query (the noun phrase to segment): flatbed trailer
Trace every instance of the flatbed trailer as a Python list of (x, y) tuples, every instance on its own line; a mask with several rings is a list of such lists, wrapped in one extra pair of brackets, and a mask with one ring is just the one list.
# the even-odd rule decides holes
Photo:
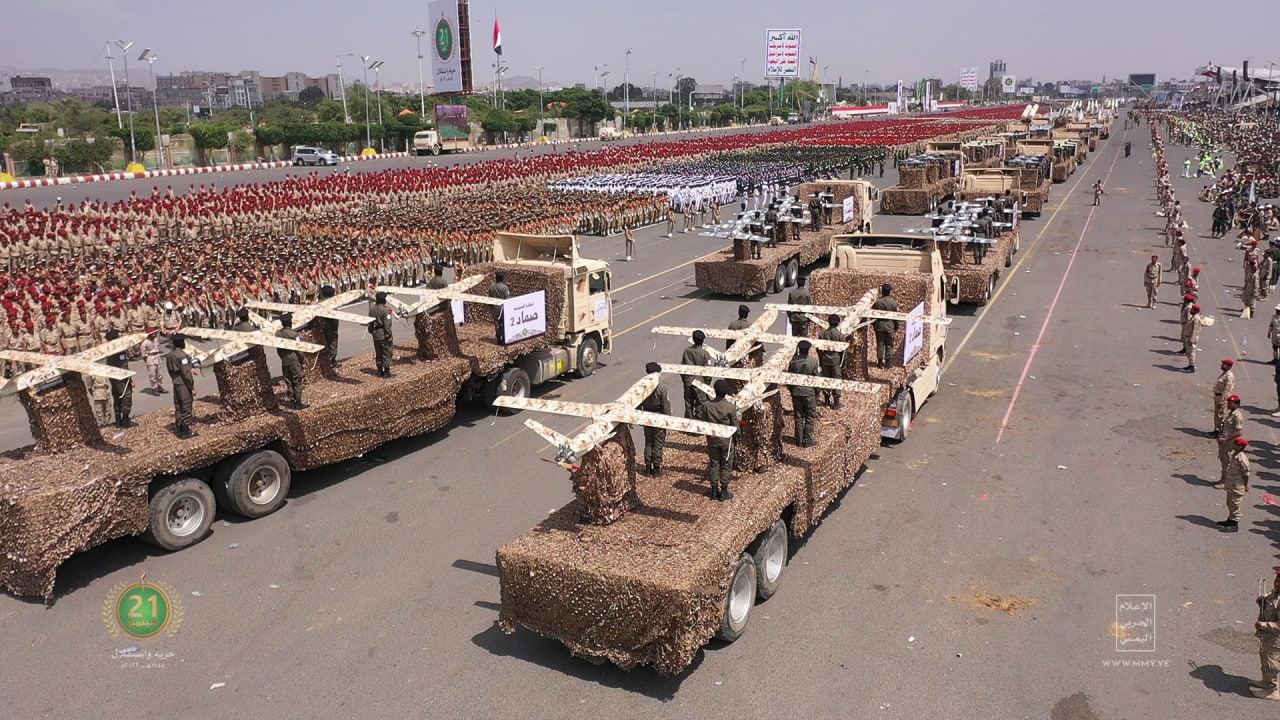
[(1015, 228), (997, 235), (995, 244), (987, 245), (979, 258), (975, 251), (978, 246), (972, 243), (941, 243), (945, 246), (940, 249), (944, 261), (946, 294), (948, 301), (953, 304), (965, 303), (983, 305), (990, 301), (1004, 269), (1011, 267), (1014, 255), (1020, 250), (1019, 230)]

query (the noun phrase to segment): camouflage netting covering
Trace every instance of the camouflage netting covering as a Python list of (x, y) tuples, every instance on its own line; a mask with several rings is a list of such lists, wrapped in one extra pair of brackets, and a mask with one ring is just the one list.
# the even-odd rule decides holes
[(806, 202), (811, 198), (815, 192), (827, 192), (829, 187), (831, 193), (834, 197), (833, 203), (841, 203), (853, 194), (857, 186), (854, 181), (842, 180), (833, 180), (822, 182), (809, 182), (798, 185), (795, 190), (796, 196)]
[(743, 425), (734, 437), (733, 469), (740, 472), (751, 472), (767, 470), (777, 464), (783, 451), (784, 415), (781, 393), (777, 393), (746, 409), (742, 415)]
[(1052, 179), (1046, 179), (1044, 183), (1034, 190), (1025, 192), (1025, 201), (1022, 208), (1024, 212), (1029, 212), (1040, 213), (1048, 199), (1052, 186)]
[(584, 457), (578, 469), (572, 472), (570, 478), (574, 492), (583, 511), (581, 522), (597, 525), (609, 525), (640, 504), (636, 491), (635, 445), (627, 425), (618, 425), (616, 434)]
[(766, 294), (781, 262), (791, 257), (798, 256), (800, 267), (805, 267), (828, 253), (830, 249), (830, 238), (834, 235), (849, 232), (845, 225), (838, 223), (816, 232), (802, 230), (800, 243), (784, 242), (772, 248), (762, 247), (762, 259), (734, 260), (732, 249), (723, 250), (704, 257), (695, 262), (695, 283), (697, 287), (721, 294), (750, 297), (756, 297)]
[(1053, 171), (1052, 178), (1054, 182), (1059, 183), (1065, 182), (1074, 171), (1076, 166), (1076, 160), (1072, 159), (1055, 164)]
[[(326, 353), (322, 351), (313, 355), (304, 356), (304, 383), (309, 384), (327, 378), (333, 378), (337, 377)], [(316, 330), (308, 327), (299, 332), (299, 340), (319, 345), (325, 345)], [(339, 328), (339, 337), (346, 333), (357, 332), (361, 334), (368, 334), (364, 327), (343, 323)]]
[(905, 215), (921, 215), (933, 209), (938, 201), (955, 190), (957, 183), (956, 178), (947, 178), (919, 189), (905, 189), (900, 186), (894, 186), (883, 191), (881, 195), (880, 212), (884, 214)]
[(966, 262), (962, 264), (952, 263), (945, 251), (943, 255), (948, 281), (953, 277), (960, 278), (960, 302), (984, 304), (987, 299), (988, 291), (998, 279), (1006, 264), (1011, 259), (1017, 231), (1001, 234), (997, 239), (997, 244), (988, 247), (981, 264), (975, 263), (971, 250), (965, 253)]
[(78, 448), (102, 445), (103, 439), (81, 376), (75, 373), (63, 374), (61, 383), (41, 393), (21, 392), (19, 398), (27, 414), (32, 435), (39, 439), (37, 451), (50, 454), (67, 452)]
[[(542, 290), (546, 292), (547, 333), (503, 346), (497, 339), (495, 318), (501, 307), (472, 303), (465, 304), (464, 315), (466, 322), (455, 331), (463, 353), (472, 360), (472, 370), (477, 376), (492, 377), (520, 355), (549, 347), (558, 338), (563, 336), (567, 311), (565, 275), (560, 268), (531, 265), (517, 265), (505, 263), (485, 263), (465, 268), (465, 276), (484, 275), (484, 279), (471, 292), (484, 295), (494, 279), (494, 272), (500, 270), (505, 273), (505, 281), (514, 297)], [(584, 276), (579, 282), (588, 282)]]
[(905, 190), (911, 190), (924, 188), (928, 183), (926, 179), (927, 172), (925, 166), (905, 166), (899, 168), (899, 184), (895, 187)]
[(272, 381), (263, 346), (253, 346), (248, 351), (226, 361), (218, 363), (212, 368), (216, 379), (222, 406), (221, 414), (225, 420), (239, 420), (257, 414), (278, 409), (278, 404), (271, 386)]
[[(688, 667), (697, 652), (719, 628), (732, 565), (750, 542), (773, 523), (789, 505), (796, 505), (793, 534), (807, 533), (824, 510), (851, 481), (877, 444), (881, 409), (876, 401), (847, 397), (845, 409), (820, 408), (814, 447), (785, 446), (789, 458), (764, 472), (735, 475), (730, 487), (735, 497), (724, 504), (707, 498), (705, 439), (681, 434), (670, 434), (664, 458), (663, 478), (638, 477), (637, 492), (641, 506), (607, 527), (579, 523), (583, 503), (573, 502), (496, 552), (501, 591), (500, 628), (512, 633), (518, 625), (563, 642), (574, 654), (596, 663), (608, 661), (626, 669), (651, 663), (661, 675), (675, 675)], [(788, 436), (795, 436), (788, 418)]]
[(266, 447), (280, 451), (295, 469), (308, 469), (354, 457), (394, 438), (424, 433), (443, 427), (454, 416), (457, 391), (468, 370), (468, 361), (456, 358), (427, 363), (410, 361), (417, 348), (397, 345), (393, 379), (374, 378), (372, 350), (345, 361), (339, 378), (304, 385), (304, 399), (313, 406), (305, 411), (261, 414), (233, 422), (223, 421), (217, 396), (201, 398), (195, 404), (195, 425), (201, 436), (183, 441), (173, 436), (172, 410), (159, 410), (137, 418), (138, 427), (114, 435), (97, 448), (82, 448), (56, 455), (43, 454), (31, 447), (5, 454), (0, 465), (0, 586), (17, 595), (51, 597), (57, 568), (69, 556), (115, 538), (142, 533), (148, 523), (148, 487), (154, 477), (183, 475), (246, 451)]
[[(927, 274), (912, 272), (875, 272), (865, 269), (854, 270), (837, 268), (817, 270), (810, 275), (810, 290), (816, 304), (851, 307), (872, 289), (878, 294), (882, 284), (889, 283), (902, 311), (909, 313), (922, 301), (926, 301), (926, 316), (932, 312), (926, 300), (931, 294), (931, 279)], [(854, 334), (846, 360), (844, 377), (851, 380), (866, 381), (880, 381), (888, 379), (884, 370), (870, 369), (874, 376), (868, 373), (866, 359), (871, 357), (873, 366), (876, 355), (874, 333), (865, 328)], [(905, 324), (900, 324), (894, 339), (894, 365), (901, 365), (905, 346)], [(929, 347), (935, 327), (925, 323), (923, 347)], [(908, 366), (907, 371), (913, 371), (926, 359), (918, 355)], [(846, 404), (852, 393), (845, 393), (843, 397)], [(880, 402), (887, 402), (887, 397)]]

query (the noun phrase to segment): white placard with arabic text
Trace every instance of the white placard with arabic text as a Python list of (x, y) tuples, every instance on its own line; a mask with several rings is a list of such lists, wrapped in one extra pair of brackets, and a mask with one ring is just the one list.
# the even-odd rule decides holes
[(852, 195), (843, 199), (842, 215), (843, 219), (842, 222), (846, 224), (852, 222), (855, 216), (855, 199)]
[(800, 37), (801, 31), (797, 29), (768, 29), (766, 33), (766, 53), (765, 78), (798, 78), (800, 62)]
[[(924, 341), (924, 321), (909, 320), (906, 322), (904, 348), (904, 366), (910, 363), (915, 356), (923, 349)], [(909, 314), (923, 317), (925, 310), (925, 303), (921, 301)]]
[(502, 308), (503, 330), (503, 343), (508, 344), (546, 333), (546, 291), (538, 291), (530, 294), (510, 298), (504, 301)]

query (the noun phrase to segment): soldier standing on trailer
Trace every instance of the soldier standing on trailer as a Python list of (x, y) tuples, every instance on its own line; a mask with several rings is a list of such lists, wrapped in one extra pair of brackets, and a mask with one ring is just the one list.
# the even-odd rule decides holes
[[(806, 287), (807, 278), (801, 274), (797, 279), (797, 287), (789, 292), (787, 304), (792, 305), (813, 305), (813, 299)], [(798, 337), (808, 337), (810, 321), (806, 313), (793, 311), (787, 314), (792, 335)]]
[[(707, 447), (709, 459), (708, 474), (711, 487), (710, 497), (718, 501), (729, 501), (733, 496), (729, 489), (732, 472), (732, 438), (707, 436)], [(708, 422), (737, 427), (738, 423), (737, 407), (727, 396), (731, 388), (730, 384), (727, 380), (721, 379), (714, 383), (715, 399), (705, 404), (705, 409)]]
[[(110, 389), (115, 410), (115, 423), (118, 428), (130, 428), (136, 425), (130, 418), (132, 409), (133, 391), (132, 378), (110, 379)], [(128, 369), (129, 355), (127, 348), (106, 358), (104, 362), (108, 365), (120, 369)], [(108, 342), (118, 339), (120, 335), (118, 330), (112, 329), (107, 331), (105, 338)]]
[(387, 297), (386, 292), (378, 292), (375, 297), (375, 303), (368, 313), (375, 319), (368, 326), (373, 340), (375, 351), (375, 361), (379, 377), (386, 378), (391, 377), (390, 366), (392, 356), (393, 334), (392, 317), (386, 305)]
[[(873, 321), (873, 325), (877, 346), (877, 360), (880, 368), (888, 368), (892, 363), (894, 337), (900, 321), (882, 318), (878, 318)], [(892, 296), (892, 284), (886, 283), (881, 286), (881, 297), (872, 305), (872, 309), (887, 312), (900, 312), (899, 304)]]
[[(826, 351), (820, 350), (818, 354), (820, 368), (824, 377), (840, 380), (845, 358), (845, 351)], [(846, 335), (838, 329), (840, 316), (832, 313), (828, 318), (829, 327), (818, 335), (818, 339), (839, 342), (846, 342)], [(822, 395), (825, 402), (836, 410), (842, 407), (840, 390), (823, 390)]]
[[(317, 317), (312, 321), (316, 326), (318, 338), (324, 346), (324, 352), (332, 368), (336, 369), (341, 367), (337, 357), (339, 336), (338, 331), (339, 320), (333, 318), (323, 317)], [(337, 292), (331, 285), (323, 285), (320, 290), (320, 298), (322, 302), (333, 298)]]
[[(647, 426), (643, 426), (645, 472), (654, 477), (660, 477), (663, 473), (662, 465), (667, 429)], [(639, 410), (664, 415), (671, 415), (671, 407), (667, 391), (664, 385), (659, 381), (658, 385), (639, 405)], [(652, 374), (661, 372), (661, 366), (656, 362), (650, 362), (645, 366), (646, 373)]]
[[(303, 370), (301, 357), (298, 351), (284, 348), (276, 348), (280, 360), (291, 408), (297, 410), (301, 410), (309, 407), (302, 402)], [(293, 317), (291, 313), (285, 313), (280, 316), (281, 329), (277, 331), (276, 336), (282, 338), (292, 340), (299, 340), (299, 333), (293, 329)]]
[[(750, 327), (750, 323), (747, 319), (751, 309), (746, 305), (739, 305), (738, 310), (738, 318), (730, 323), (727, 329), (733, 331), (742, 330)], [(732, 347), (735, 341), (734, 339), (726, 339), (726, 351)]]
[(171, 349), (165, 356), (167, 368), (173, 387), (176, 435), (180, 439), (188, 439), (199, 435), (191, 429), (194, 386), (194, 381), (192, 369), (194, 360), (185, 353), (186, 337), (183, 333), (176, 333), (170, 336)]
[[(707, 378), (688, 375), (682, 375), (682, 380), (684, 387), (685, 419), (702, 419), (704, 406), (699, 391), (693, 383), (697, 379), (705, 383)], [(692, 346), (687, 348), (682, 352), (681, 365), (706, 366), (710, 364), (711, 355), (704, 346), (705, 334), (702, 330), (695, 330), (692, 334)]]
[[(797, 445), (801, 447), (809, 447), (817, 444), (813, 439), (813, 431), (817, 416), (815, 388), (807, 385), (790, 385)], [(797, 353), (790, 363), (788, 369), (789, 373), (800, 375), (818, 376), (820, 372), (818, 362), (809, 354), (812, 346), (808, 340), (802, 340), (797, 346)]]

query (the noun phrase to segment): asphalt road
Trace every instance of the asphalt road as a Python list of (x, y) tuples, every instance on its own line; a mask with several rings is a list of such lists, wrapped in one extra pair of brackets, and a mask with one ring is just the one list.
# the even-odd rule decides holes
[[(296, 478), (290, 501), (278, 514), (254, 522), (220, 521), (204, 544), (167, 555), (131, 539), (108, 543), (65, 564), (53, 605), (0, 597), (0, 634), (6, 647), (5, 716), (20, 718), (150, 715), (307, 718), (709, 718), (762, 716), (922, 718), (1253, 718), (1275, 709), (1247, 694), (1246, 681), (1258, 675), (1252, 594), (1273, 563), (1278, 516), (1252, 492), (1239, 534), (1220, 534), (1224, 492), (1207, 487), (1217, 473), (1208, 392), (1217, 358), (1235, 355), (1260, 490), (1276, 493), (1276, 434), (1263, 318), (1237, 320), (1240, 253), (1227, 242), (1193, 238), (1193, 260), (1204, 267), (1203, 305), (1219, 322), (1204, 331), (1199, 375), (1179, 373), (1171, 285), (1157, 311), (1142, 310), (1141, 269), (1159, 241), (1145, 128), (1128, 133), (1139, 152), (1125, 160), (1120, 132), (1054, 193), (1044, 217), (1023, 224), (1022, 254), (989, 307), (961, 312), (952, 328), (943, 390), (924, 407), (906, 444), (884, 447), (808, 541), (796, 545), (779, 594), (759, 607), (741, 641), (707, 646), (687, 673), (671, 679), (576, 661), (560, 644), (523, 631), (507, 637), (494, 627), (499, 599), (492, 552), (571, 498), (565, 471), (543, 462), (548, 448), (521, 420), (468, 409), (446, 431), (389, 445), (360, 459)], [(723, 243), (687, 235), (663, 241), (652, 228), (641, 233), (638, 262), (615, 264), (617, 348), (592, 378), (547, 386), (542, 396), (591, 401), (610, 399), (638, 377), (648, 359), (676, 357), (682, 340), (648, 335), (652, 324), (728, 324), (739, 299), (704, 296), (692, 286), (690, 260)], [(173, 588), (186, 610), (178, 636), (146, 643), (112, 639), (103, 626), (102, 609), (109, 590), (143, 571)], [(1118, 652), (1113, 622), (1153, 621), (1154, 652)], [(1208, 208), (1195, 202), (1196, 180), (1178, 180), (1178, 189), (1197, 231), (1208, 225)], [(170, 656), (145, 669), (112, 655), (128, 644)], [(1117, 595), (1154, 595), (1154, 610), (1117, 612)], [(583, 254), (616, 258), (621, 240), (588, 239)], [(1101, 177), (1109, 189), (1101, 207), (1092, 208), (1088, 186)], [(880, 217), (878, 230), (915, 221)], [(4, 428), (22, 424), (17, 410), (5, 414)], [(1009, 613), (990, 606), (1024, 604)]]

